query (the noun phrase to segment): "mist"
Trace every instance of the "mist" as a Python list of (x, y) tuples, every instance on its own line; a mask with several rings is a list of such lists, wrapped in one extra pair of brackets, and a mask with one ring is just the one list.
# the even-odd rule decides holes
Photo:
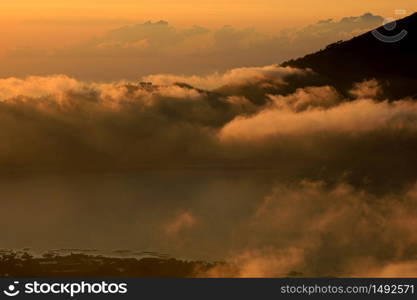
[(216, 268), (198, 276), (285, 276), (293, 271), (308, 276), (353, 276), (357, 274), (378, 276), (415, 273), (416, 236), (413, 231), (417, 206), (416, 198), (417, 104), (411, 99), (387, 99), (378, 81), (372, 80), (355, 83), (347, 94), (327, 84), (314, 71), (269, 65), (263, 67), (241, 68), (199, 76), (181, 76), (169, 74), (157, 74), (143, 78), (147, 83), (124, 81), (105, 83), (78, 80), (65, 75), (0, 79), (0, 134), (3, 142), (0, 146), (1, 183), (0, 196), (2, 204), (0, 223), (5, 230), (0, 247), (13, 249), (27, 247), (39, 249), (81, 248), (108, 251), (124, 249), (159, 252), (186, 259), (225, 260), (232, 263), (236, 268)]

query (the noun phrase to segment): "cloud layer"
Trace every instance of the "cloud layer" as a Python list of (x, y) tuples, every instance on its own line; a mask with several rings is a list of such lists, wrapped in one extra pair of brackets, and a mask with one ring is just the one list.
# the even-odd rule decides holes
[(1, 178), (2, 207), (0, 226), (14, 228), (2, 240), (16, 247), (35, 242), (54, 248), (78, 247), (105, 248), (115, 244), (125, 248), (138, 248), (142, 251), (155, 250), (185, 258), (227, 259), (234, 267), (217, 268), (198, 276), (285, 276), (289, 274), (302, 274), (308, 276), (335, 276), (416, 274), (414, 261), (417, 241), (414, 232), (416, 203), (417, 104), (411, 99), (381, 100), (383, 92), (375, 80), (354, 84), (347, 99), (331, 86), (323, 85), (317, 75), (311, 72), (271, 65), (257, 68), (241, 68), (205, 76), (154, 75), (144, 78), (154, 84), (122, 81), (111, 83), (84, 82), (63, 75), (47, 77), (9, 78), (0, 80), (0, 134), (3, 142), (0, 147)]
[(417, 240), (413, 229), (416, 222), (415, 215), (417, 207), (416, 184), (398, 195), (376, 196), (341, 182), (330, 186), (323, 182), (304, 181), (288, 185), (277, 184), (272, 193), (259, 202), (258, 206), (251, 217), (239, 227), (240, 232), (236, 235), (248, 236), (238, 253), (230, 259), (238, 269), (217, 267), (203, 276), (237, 276), (250, 277), (257, 276), (266, 277), (287, 276), (293, 274), (300, 276), (404, 276), (415, 274), (415, 254)]

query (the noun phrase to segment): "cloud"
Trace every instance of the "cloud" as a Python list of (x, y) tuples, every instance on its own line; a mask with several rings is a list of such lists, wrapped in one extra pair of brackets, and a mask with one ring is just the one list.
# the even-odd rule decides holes
[[(144, 86), (140, 83), (123, 81), (112, 83), (82, 82), (63, 75), (47, 77), (10, 78), (0, 80), (0, 124), (4, 129), (2, 138), (10, 142), (0, 147), (0, 162), (11, 168), (50, 168), (59, 170), (70, 168), (128, 169), (135, 170), (152, 167), (179, 167), (220, 165), (230, 167), (240, 164), (245, 157), (245, 167), (279, 167), (285, 174), (311, 174), (324, 165), (333, 177), (354, 170), (352, 176), (361, 178), (357, 171), (370, 173), (374, 177), (381, 177), (372, 165), (390, 156), (390, 162), (386, 166), (412, 177), (415, 173), (405, 162), (416, 149), (414, 138), (416, 133), (417, 107), (413, 101), (405, 99), (394, 103), (367, 98), (346, 99), (331, 86), (305, 86), (315, 74), (308, 72), (272, 65), (258, 68), (241, 68), (206, 76), (178, 77), (170, 75), (156, 75), (145, 79), (154, 81), (154, 85)], [(288, 161), (301, 156), (305, 163), (296, 168)], [(351, 152), (360, 152), (357, 163), (352, 160)], [(368, 92), (370, 83), (363, 83), (357, 86)], [(372, 155), (373, 148), (384, 150), (379, 156)], [(397, 145), (402, 145), (403, 156), (397, 156)], [(367, 158), (359, 165), (360, 157)]]
[[(282, 136), (313, 136), (319, 133), (340, 134), (355, 135), (364, 134), (381, 130), (409, 131), (414, 134), (416, 128), (417, 106), (414, 102), (400, 101), (394, 103), (384, 102), (375, 102), (371, 100), (359, 100), (351, 103), (344, 103), (328, 109), (311, 109), (297, 113), (287, 109), (266, 109), (255, 116), (247, 117), (240, 117), (228, 123), (221, 131), (219, 137), (225, 141), (233, 139), (242, 140), (259, 140), (271, 138), (278, 138)], [(298, 103), (306, 100), (298, 98)], [(330, 97), (335, 96), (332, 93)], [(319, 98), (320, 101), (324, 99)]]
[(52, 101), (59, 101), (68, 93), (72, 91), (78, 91), (82, 90), (83, 86), (81, 83), (74, 79), (64, 75), (60, 75), (56, 76), (43, 77), (31, 76), (26, 79), (12, 78), (0, 79), (0, 101), (22, 97), (39, 98), (51, 96), (54, 97)]
[(205, 274), (199, 276), (280, 277), (298, 274), (297, 276), (407, 276), (415, 276), (416, 272), (415, 265), (412, 261), (417, 244), (413, 229), (416, 221), (414, 217), (417, 208), (416, 185), (397, 195), (376, 196), (341, 182), (333, 185), (323, 182), (302, 181), (288, 185), (279, 184), (275, 186), (273, 192), (262, 201), (251, 217), (239, 227), (239, 232), (235, 234), (244, 241), (229, 259), (235, 268), (216, 267)]
[[(345, 40), (381, 25), (383, 21), (382, 17), (368, 13), (361, 16), (344, 18), (340, 20), (326, 20), (301, 28), (284, 29), (280, 31), (269, 30), (274, 33), (264, 33), (254, 28), (237, 28), (230, 26), (209, 29), (198, 25), (183, 29), (177, 28), (165, 21), (147, 22), (140, 24), (132, 24), (116, 28), (89, 40), (63, 47), (41, 47), (36, 49), (28, 45), (22, 45), (14, 49), (9, 49), (7, 61), (11, 67), (22, 59), (44, 60), (43, 68), (49, 70), (45, 73), (63, 73), (89, 80), (117, 80), (121, 78), (133, 79), (155, 73), (190, 74), (204, 75), (209, 73), (222, 72), (233, 68), (268, 65), (278, 63), (316, 51), (337, 40)], [(24, 68), (25, 74), (33, 74), (39, 70), (30, 70), (31, 65), (27, 64)], [(17, 67), (7, 74), (15, 74)], [(99, 68), (100, 72), (93, 72)]]
[(391, 278), (395, 277), (400, 278), (406, 278), (415, 277), (417, 273), (417, 266), (415, 260), (406, 261), (388, 264), (381, 266), (376, 266), (366, 275), (369, 277), (374, 277)]
[(176, 216), (174, 220), (168, 224), (167, 225), (165, 229), (166, 234), (170, 236), (175, 236), (179, 234), (180, 232), (185, 230), (190, 229), (195, 226), (196, 220), (196, 219), (192, 213), (186, 211), (186, 212), (181, 213), (177, 216)]
[(262, 83), (266, 81), (271, 81), (278, 85), (284, 85), (285, 83), (282, 79), (283, 77), (293, 75), (303, 75), (307, 72), (289, 67), (280, 67), (277, 65), (268, 65), (270, 66), (258, 67), (238, 68), (222, 73), (217, 72), (206, 76), (178, 76), (166, 74), (154, 75), (150, 75), (143, 78), (144, 81), (152, 82), (158, 85), (171, 85), (177, 83), (185, 83), (198, 88), (213, 90), (226, 86), (254, 84)]
[(0, 176), (8, 179), (0, 182), (3, 203), (0, 224), (15, 229), (4, 236), (5, 243), (48, 243), (53, 248), (101, 248), (116, 244), (120, 248), (160, 251), (186, 258), (225, 259), (231, 263), (197, 276), (285, 276), (295, 274), (310, 276), (339, 276), (413, 274), (415, 269), (413, 263), (417, 240), (414, 233), (417, 204), (415, 157), (417, 150), (417, 105), (411, 99), (381, 99), (383, 92), (375, 80), (355, 84), (351, 96), (346, 97), (333, 87), (314, 81), (317, 75), (311, 72), (271, 65), (257, 68), (242, 68), (204, 76), (157, 75), (145, 79), (155, 83), (121, 81), (110, 83), (82, 81), (61, 75), (47, 77), (9, 78), (0, 80), (0, 136), (4, 142), (0, 146)]
[(362, 33), (373, 28), (381, 26), (384, 20), (383, 17), (369, 13), (366, 13), (360, 16), (355, 16), (345, 17), (339, 20), (329, 19), (320, 21), (316, 23), (305, 27), (295, 32), (291, 32), (293, 43), (302, 43), (303, 41), (308, 44), (317, 46), (319, 48), (324, 46), (323, 42), (328, 44), (338, 40), (345, 40)]
[(371, 80), (368, 80), (360, 83), (356, 83), (353, 88), (350, 92), (350, 94), (357, 98), (376, 98), (382, 94), (383, 93), (382, 89), (379, 84), (375, 79)]
[[(270, 35), (262, 33), (253, 28), (240, 29), (227, 25), (216, 30), (211, 30), (197, 25), (184, 30), (177, 30), (166, 21), (152, 22), (121, 27), (109, 32), (92, 44), (100, 44), (104, 41), (123, 42), (129, 43), (147, 40), (154, 50), (159, 52), (169, 48), (175, 51), (175, 45), (187, 41), (192, 44), (183, 43), (181, 47), (188, 46), (197, 47), (193, 54), (204, 55), (207, 60), (210, 56), (227, 55), (245, 57), (251, 61), (257, 56), (275, 54), (276, 59), (268, 62), (271, 63), (283, 60), (283, 58), (279, 58), (280, 54), (294, 52), (291, 57), (297, 56), (304, 52), (313, 51), (339, 39), (346, 39), (365, 31), (381, 25), (383, 21), (382, 17), (368, 13), (357, 17), (347, 17), (337, 21), (329, 19), (298, 29), (283, 30), (283, 32)], [(204, 46), (198, 44), (202, 35), (209, 39)], [(183, 53), (192, 53), (182, 47)], [(242, 60), (239, 65), (245, 65)], [(267, 63), (265, 60), (259, 63)]]
[(289, 273), (293, 268), (298, 266), (302, 261), (302, 250), (298, 249), (292, 249), (280, 250), (268, 247), (269, 248), (261, 249), (247, 250), (233, 257), (228, 257), (228, 261), (229, 265), (218, 265), (204, 272), (197, 272), (195, 276), (198, 277), (237, 277), (246, 278), (281, 277), (285, 274)]

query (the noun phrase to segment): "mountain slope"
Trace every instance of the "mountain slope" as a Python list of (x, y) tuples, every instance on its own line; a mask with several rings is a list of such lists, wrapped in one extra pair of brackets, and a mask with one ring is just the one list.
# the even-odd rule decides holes
[(329, 83), (342, 90), (346, 90), (350, 88), (354, 82), (375, 78), (381, 82), (387, 97), (399, 98), (417, 95), (417, 13), (413, 14), (396, 22), (396, 28), (392, 30), (388, 30), (383, 26), (376, 29), (379, 35), (383, 35), (389, 37), (402, 34), (407, 33), (400, 41), (390, 43), (381, 41), (377, 39), (372, 31), (354, 38), (348, 41), (335, 43), (316, 53), (305, 56), (305, 57), (283, 63), (283, 66), (289, 66), (301, 68), (310, 68), (326, 78)]

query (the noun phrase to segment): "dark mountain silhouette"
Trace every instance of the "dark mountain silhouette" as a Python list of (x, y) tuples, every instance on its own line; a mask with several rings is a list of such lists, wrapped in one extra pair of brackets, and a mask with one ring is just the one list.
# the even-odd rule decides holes
[(210, 263), (202, 261), (187, 261), (170, 258), (154, 257), (152, 256), (139, 259), (133, 258), (108, 257), (100, 255), (90, 255), (79, 253), (73, 253), (66, 255), (61, 255), (54, 253), (47, 253), (39, 257), (35, 257), (26, 252), (15, 251), (17, 252), (0, 253), (0, 278), (7, 277), (29, 277), (34, 278), (45, 277), (58, 278), (81, 277), (86, 278), (107, 277), (130, 278), (151, 277), (156, 278), (160, 277), (165, 278), (176, 278), (197, 277), (214, 267), (224, 267), (229, 269), (233, 273), (233, 267), (223, 262), (216, 262)]
[[(153, 252), (142, 252), (142, 254), (148, 253), (149, 256), (140, 258), (128, 257), (113, 257), (72, 252), (64, 255), (53, 251), (45, 253), (40, 256), (35, 256), (26, 251), (2, 251), (0, 248), (0, 278), (5, 278), (9, 277), (16, 278), (96, 278), (100, 277), (127, 278), (201, 278), (217, 276), (209, 272), (214, 269), (221, 272), (222, 276), (228, 278), (239, 277), (239, 269), (237, 265), (231, 263), (219, 261), (214, 262), (181, 260), (169, 257), (161, 256)], [(305, 274), (295, 271), (291, 271), (284, 277), (303, 277)]]
[[(288, 61), (281, 65), (302, 68), (310, 68), (325, 78), (327, 82), (342, 91), (347, 91), (353, 83), (375, 78), (381, 82), (386, 98), (395, 99), (409, 96), (416, 97), (417, 93), (417, 13), (397, 21), (378, 28), (345, 42), (339, 41), (314, 54), (310, 54), (302, 58)], [(383, 42), (375, 36), (382, 37), (392, 42)], [(397, 36), (403, 38), (393, 43), (392, 38)]]

